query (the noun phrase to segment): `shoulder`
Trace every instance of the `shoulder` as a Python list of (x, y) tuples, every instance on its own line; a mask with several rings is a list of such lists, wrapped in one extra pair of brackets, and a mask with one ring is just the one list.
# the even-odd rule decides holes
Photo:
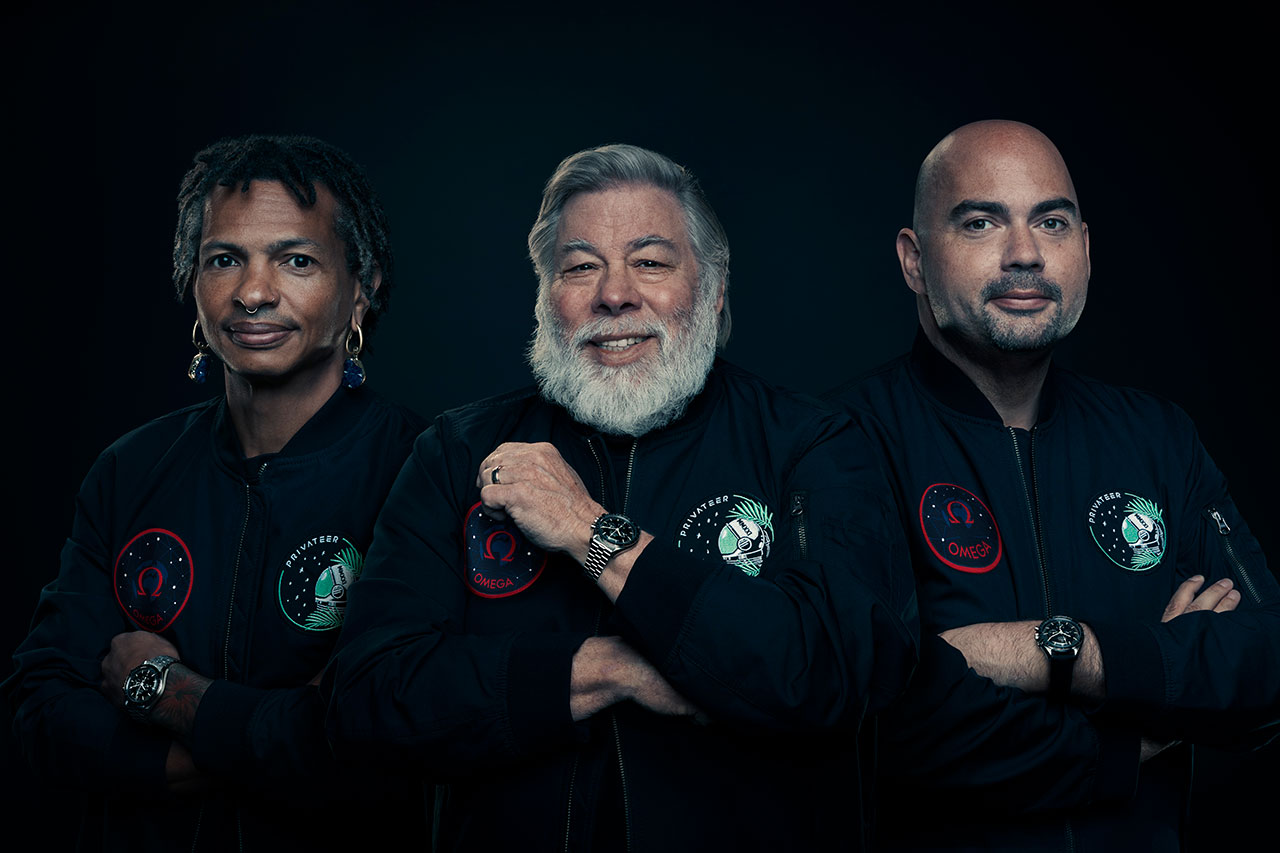
[(193, 436), (207, 436), (211, 432), (215, 416), (221, 402), (220, 397), (183, 408), (159, 417), (140, 426), (123, 435), (104, 450), (102, 455), (125, 459), (162, 455), (176, 443), (189, 439)]
[(772, 383), (738, 366), (718, 359), (711, 380), (719, 386), (719, 419), (730, 421), (736, 431), (744, 429), (750, 424), (760, 431), (764, 440), (777, 446), (780, 441), (800, 447), (852, 429), (853, 421), (847, 413), (814, 396)]
[(1079, 374), (1064, 368), (1054, 367), (1052, 377), (1056, 385), (1057, 399), (1072, 416), (1087, 418), (1099, 428), (1119, 428), (1140, 429), (1155, 437), (1194, 434), (1196, 430), (1191, 419), (1182, 408), (1165, 397), (1143, 390), (1113, 384)]
[(418, 450), (430, 445), (483, 447), (485, 452), (502, 441), (521, 436), (523, 431), (533, 431), (530, 422), (536, 420), (550, 422), (552, 407), (541, 399), (536, 388), (530, 387), (483, 399), (448, 410), (438, 415), (419, 439)]
[(873, 412), (901, 395), (903, 386), (911, 384), (908, 369), (909, 355), (904, 354), (863, 373), (823, 394), (822, 399), (831, 405), (857, 412)]

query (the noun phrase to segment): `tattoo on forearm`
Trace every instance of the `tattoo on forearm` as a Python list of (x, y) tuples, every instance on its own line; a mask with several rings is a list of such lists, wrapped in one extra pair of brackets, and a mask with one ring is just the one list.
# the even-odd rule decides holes
[(174, 664), (168, 671), (164, 693), (153, 708), (149, 716), (149, 722), (173, 732), (181, 738), (189, 736), (192, 730), (197, 708), (211, 680), (180, 664)]

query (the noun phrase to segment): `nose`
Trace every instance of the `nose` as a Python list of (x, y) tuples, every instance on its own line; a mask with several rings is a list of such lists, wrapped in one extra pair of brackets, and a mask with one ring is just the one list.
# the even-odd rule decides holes
[(1004, 249), (1003, 268), (1007, 270), (1042, 270), (1045, 262), (1036, 236), (1029, 224), (1019, 223), (1011, 227)]
[(599, 280), (594, 309), (595, 313), (614, 316), (637, 309), (641, 306), (643, 298), (628, 269), (624, 266), (620, 269), (611, 265), (603, 271)]
[(246, 264), (243, 274), (233, 298), (235, 302), (245, 309), (246, 313), (253, 314), (265, 305), (275, 305), (278, 299), (272, 265), (265, 261)]

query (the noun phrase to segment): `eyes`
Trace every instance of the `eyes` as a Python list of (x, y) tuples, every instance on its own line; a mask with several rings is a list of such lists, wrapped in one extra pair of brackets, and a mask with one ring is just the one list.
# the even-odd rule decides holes
[[(602, 265), (595, 261), (586, 261), (565, 267), (561, 274), (563, 278), (576, 278), (590, 275), (601, 269)], [(633, 260), (628, 262), (631, 267), (643, 273), (658, 273), (672, 269), (672, 265), (652, 258), (644, 258)]]
[[(1051, 232), (1058, 232), (1068, 230), (1071, 223), (1065, 218), (1058, 216), (1048, 216), (1034, 223), (1032, 227)], [(990, 231), (997, 227), (997, 223), (989, 217), (976, 217), (963, 223), (962, 228), (965, 232), (978, 233)]]
[[(241, 260), (234, 255), (227, 253), (211, 256), (205, 263), (207, 268), (218, 270), (228, 270), (242, 265)], [(318, 263), (315, 258), (302, 254), (290, 254), (285, 257), (281, 265), (295, 271), (309, 270)]]

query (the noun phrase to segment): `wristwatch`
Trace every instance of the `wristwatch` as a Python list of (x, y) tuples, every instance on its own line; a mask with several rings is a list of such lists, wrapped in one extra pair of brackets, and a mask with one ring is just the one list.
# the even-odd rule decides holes
[(634, 546), (639, 540), (639, 528), (626, 516), (619, 514), (606, 512), (597, 517), (593, 523), (593, 532), (584, 563), (584, 572), (594, 581), (598, 581), (607, 563), (619, 553)]
[(1080, 624), (1070, 617), (1058, 615), (1044, 620), (1035, 630), (1036, 643), (1049, 658), (1049, 682), (1048, 697), (1064, 702), (1069, 697), (1074, 666), (1084, 641), (1084, 631)]
[(145, 722), (155, 704), (164, 692), (167, 672), (171, 665), (178, 662), (178, 659), (167, 655), (158, 655), (145, 661), (130, 672), (123, 685), (124, 699), (124, 708), (131, 718), (138, 722)]

